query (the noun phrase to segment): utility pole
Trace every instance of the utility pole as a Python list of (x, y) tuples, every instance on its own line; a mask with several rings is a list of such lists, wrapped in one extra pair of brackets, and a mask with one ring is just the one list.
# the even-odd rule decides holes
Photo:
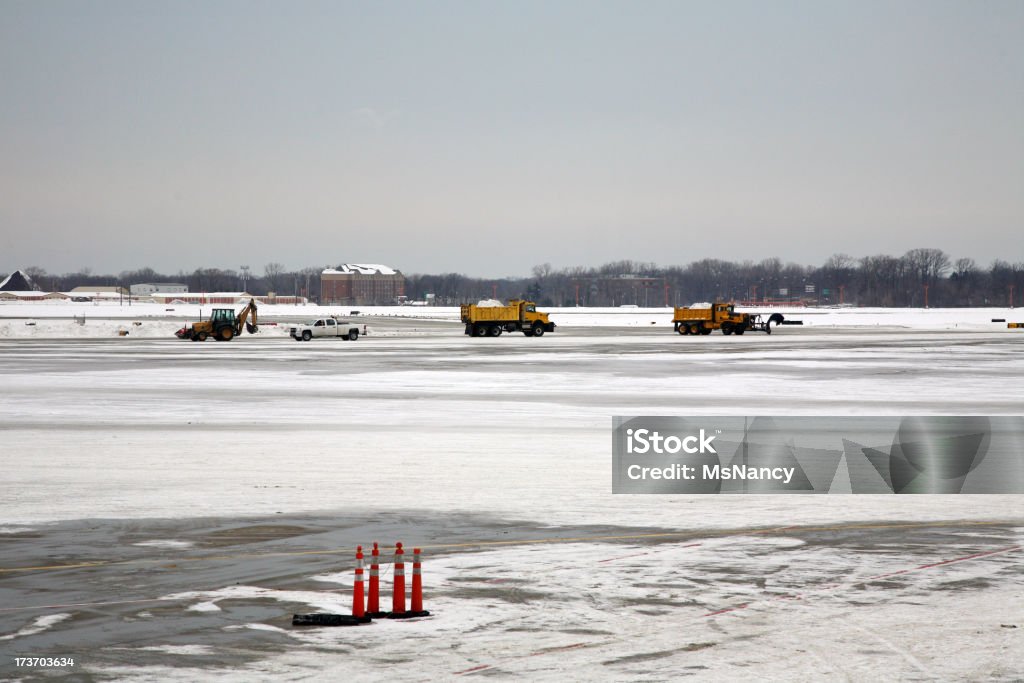
[(924, 307), (929, 309), (929, 284), (923, 284), (924, 292)]
[(1009, 295), (1009, 308), (1014, 308), (1014, 291), (1015, 285), (1013, 284), (1008, 285)]
[(247, 282), (249, 278), (249, 273), (250, 267), (247, 265), (241, 265), (242, 277), (242, 289), (243, 293), (247, 293)]

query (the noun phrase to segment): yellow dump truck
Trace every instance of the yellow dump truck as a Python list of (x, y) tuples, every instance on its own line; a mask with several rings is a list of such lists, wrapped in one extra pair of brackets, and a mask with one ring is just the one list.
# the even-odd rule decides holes
[(761, 315), (736, 312), (733, 303), (718, 302), (705, 306), (675, 308), (673, 320), (674, 331), (682, 335), (707, 335), (718, 328), (726, 335), (736, 334), (741, 335), (748, 331), (761, 331), (770, 334), (772, 324), (779, 325), (785, 320), (781, 313), (774, 313), (766, 320), (762, 320)]
[(504, 332), (522, 331), (527, 337), (539, 337), (548, 332), (554, 332), (555, 324), (549, 321), (549, 315), (536, 311), (536, 305), (532, 302), (514, 299), (509, 301), (508, 306), (467, 304), (461, 305), (461, 319), (465, 326), (465, 334), (478, 337), (489, 336), (498, 336)]

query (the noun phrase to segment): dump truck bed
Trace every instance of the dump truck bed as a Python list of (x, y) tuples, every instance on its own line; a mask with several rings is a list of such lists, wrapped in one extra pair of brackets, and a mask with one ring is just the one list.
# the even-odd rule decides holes
[(519, 306), (479, 306), (471, 304), (465, 304), (461, 306), (461, 316), (462, 322), (466, 324), (478, 322), (513, 322), (519, 320)]
[(712, 308), (680, 308), (676, 307), (674, 315), (673, 322), (690, 321), (712, 321)]

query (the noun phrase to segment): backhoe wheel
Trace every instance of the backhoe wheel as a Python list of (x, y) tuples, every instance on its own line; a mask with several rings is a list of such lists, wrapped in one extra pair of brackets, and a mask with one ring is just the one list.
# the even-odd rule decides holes
[(217, 337), (219, 341), (229, 341), (233, 338), (234, 334), (234, 330), (229, 327), (223, 327), (219, 332)]
[(306, 331), (303, 331), (301, 337), (303, 341), (310, 341), (312, 337), (312, 332), (308, 330), (304, 330)]
[(543, 336), (545, 330), (544, 329), (543, 324), (539, 322), (535, 322), (533, 326), (533, 336), (538, 337)]
[(359, 335), (359, 334), (358, 330), (352, 329), (354, 330), (351, 330), (348, 336), (348, 340), (352, 341), (356, 341), (358, 339)]
[(204, 342), (207, 340), (207, 333), (204, 331), (202, 331), (197, 334), (197, 338), (199, 342)]

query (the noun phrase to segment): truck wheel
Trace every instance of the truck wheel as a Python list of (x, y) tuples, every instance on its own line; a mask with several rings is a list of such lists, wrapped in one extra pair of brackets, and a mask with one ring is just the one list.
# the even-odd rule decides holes
[(490, 336), (495, 337), (501, 336), (502, 329), (499, 325), (495, 325), (490, 327), (488, 332)]
[(486, 335), (486, 327), (482, 324), (477, 324), (474, 328), (473, 332), (473, 336), (482, 337)]
[(708, 327), (701, 326), (700, 329), (700, 334), (704, 335), (705, 336), (710, 335), (712, 331), (712, 329)]
[(199, 342), (204, 342), (207, 340), (207, 333), (204, 331), (202, 331), (197, 334), (197, 338)]
[(352, 330), (351, 329), (347, 339), (351, 341), (356, 341), (359, 337), (359, 331), (356, 329)]
[(540, 337), (544, 335), (544, 329), (543, 324), (539, 322), (535, 322), (532, 328), (533, 332), (533, 336)]
[(304, 330), (306, 331), (303, 331), (301, 337), (303, 341), (310, 341), (312, 337), (312, 332), (308, 330)]
[(731, 324), (726, 323), (721, 326), (721, 330), (724, 335), (731, 335), (733, 332), (733, 328)]
[(687, 330), (685, 325), (679, 325), (676, 330), (679, 335), (685, 335), (687, 334)]
[(736, 327), (734, 331), (736, 335), (743, 335), (745, 331), (746, 331), (744, 327)]
[(523, 331), (524, 336), (528, 337), (532, 337), (534, 336), (534, 332), (532, 328), (524, 328)]

